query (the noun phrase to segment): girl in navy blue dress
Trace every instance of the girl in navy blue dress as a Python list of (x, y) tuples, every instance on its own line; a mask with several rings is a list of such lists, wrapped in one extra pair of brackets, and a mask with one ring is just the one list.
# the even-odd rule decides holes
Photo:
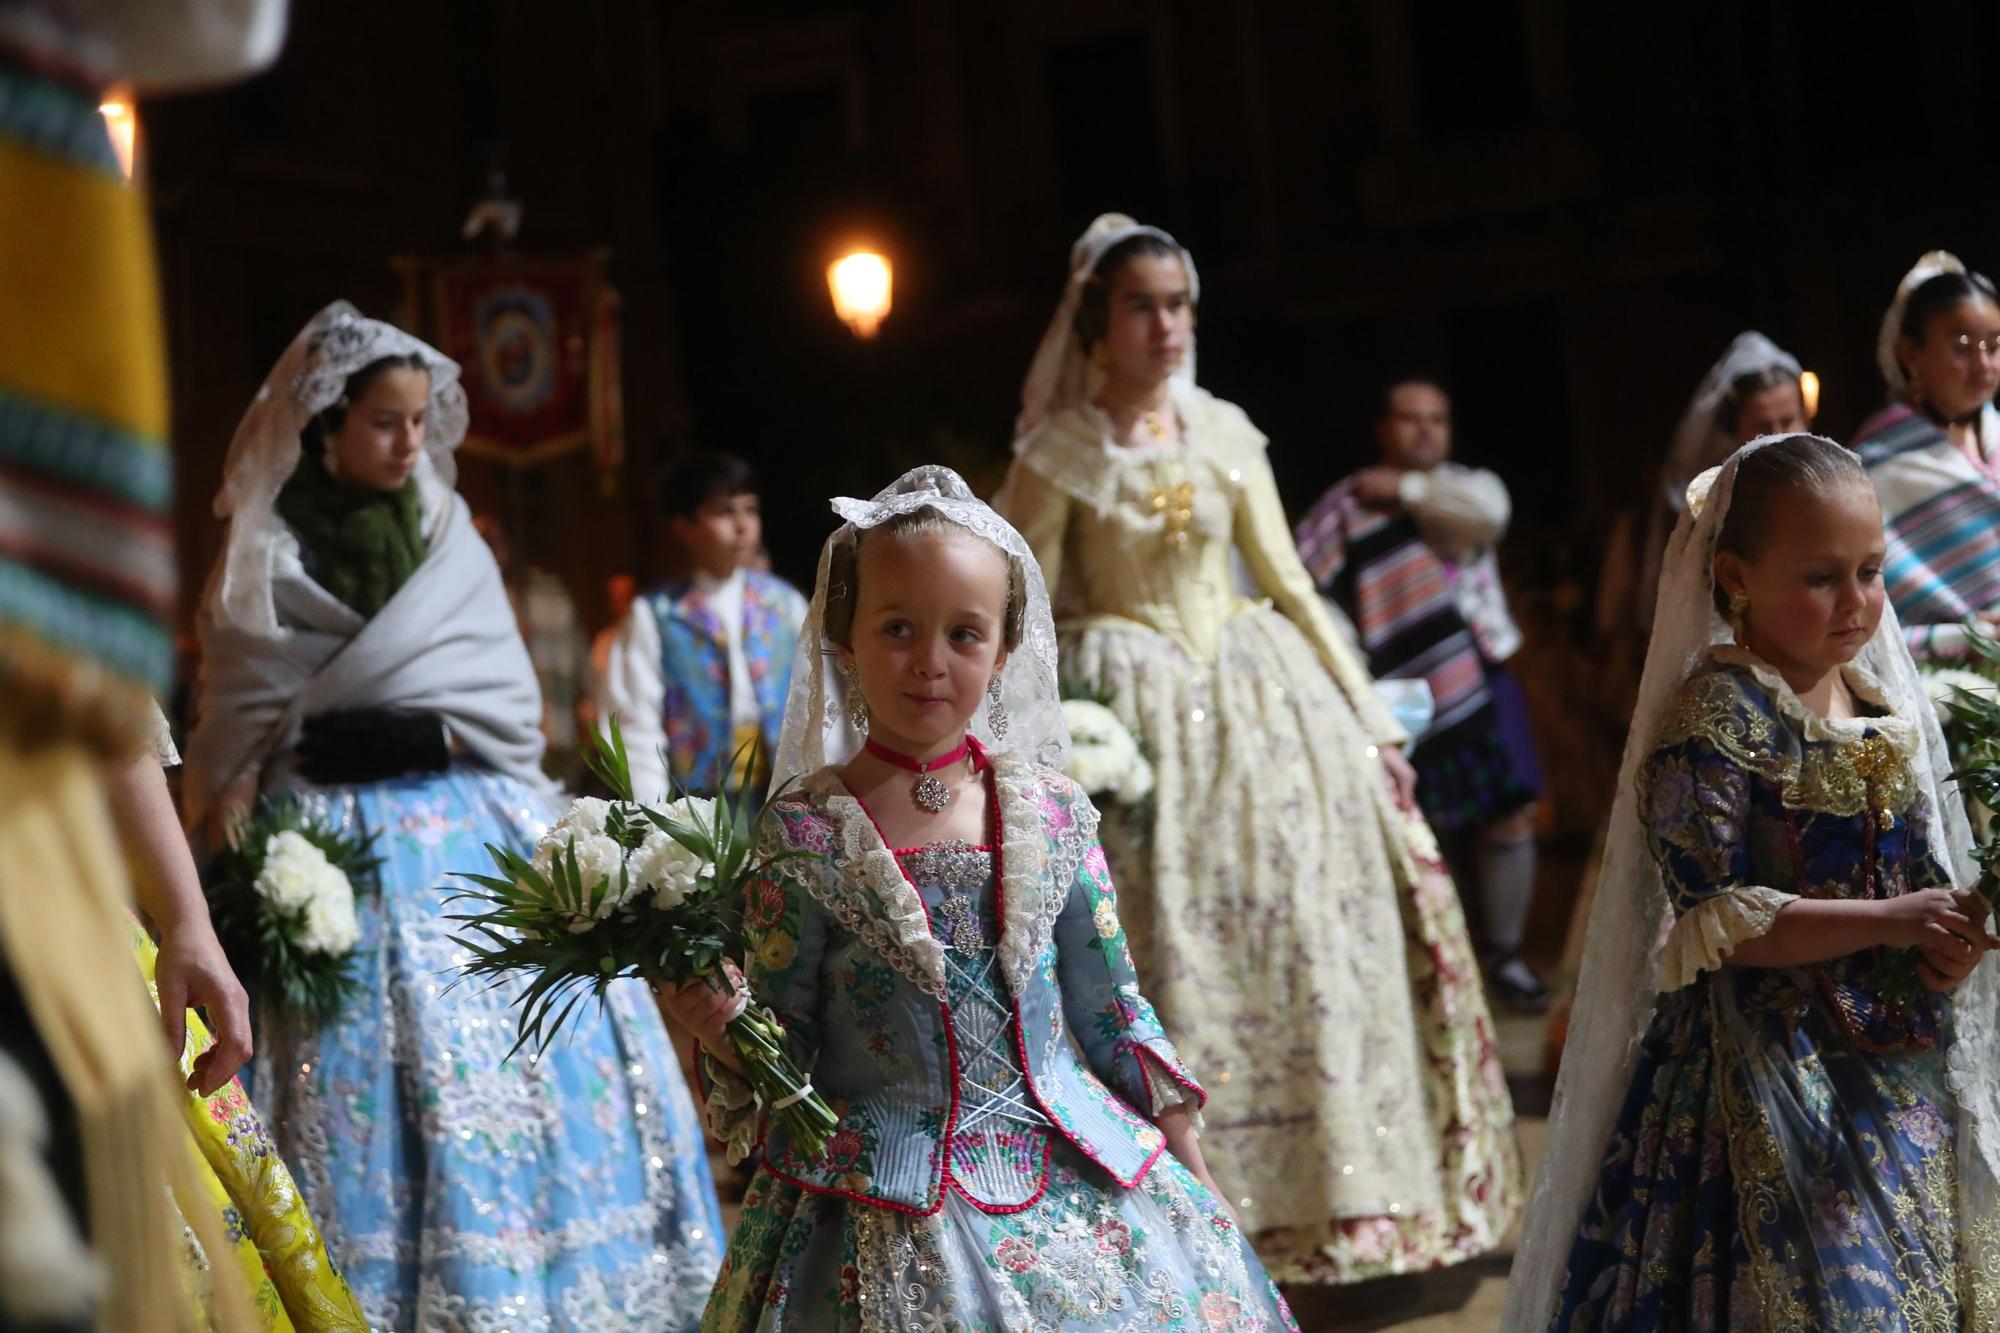
[(1516, 1272), (1509, 1329), (1989, 1329), (2000, 1314), (2000, 1237), (1991, 1208), (1990, 1104), (1994, 1082), (1992, 937), (1964, 857), (1969, 841), (1957, 796), (1945, 790), (1942, 739), (1882, 590), (1882, 514), (1856, 456), (1817, 436), (1757, 440), (1697, 483), (1669, 551), (1654, 635), (1552, 1123), (1553, 1145)]

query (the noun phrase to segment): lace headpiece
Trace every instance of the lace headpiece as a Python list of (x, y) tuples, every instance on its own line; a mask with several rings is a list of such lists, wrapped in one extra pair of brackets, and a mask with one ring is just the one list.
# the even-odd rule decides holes
[(272, 564), (280, 521), (275, 514), (276, 496), (303, 456), (301, 433), (312, 418), (339, 402), (351, 374), (390, 356), (419, 356), (430, 373), (430, 406), (425, 431), (425, 451), (418, 468), (418, 484), (450, 490), (456, 481), (454, 452), (466, 433), (468, 412), (457, 363), (395, 326), (365, 317), (347, 301), (335, 301), (319, 312), (294, 339), (261, 386), (232, 438), (213, 512), (230, 522), (225, 549), (204, 597), (204, 613), (243, 630), (276, 636), (279, 632), (271, 591)]
[[(1054, 315), (1034, 355), (1023, 384), (1020, 413), (1015, 426), (1016, 442), (1053, 413), (1091, 400), (1101, 386), (1102, 376), (1092, 365), (1074, 326), (1084, 291), (1105, 254), (1118, 245), (1137, 236), (1151, 236), (1176, 250), (1188, 276), (1190, 301), (1199, 301), (1199, 277), (1191, 254), (1164, 230), (1138, 223), (1126, 214), (1108, 213), (1097, 217), (1071, 247), (1068, 278)], [(1178, 384), (1193, 385), (1195, 376), (1195, 348), (1191, 339), (1185, 360), (1173, 375)]]
[(854, 568), (852, 560), (836, 560), (836, 552), (854, 552), (863, 533), (904, 516), (927, 510), (996, 546), (1010, 561), (1010, 585), (1021, 599), (1019, 643), (1008, 655), (1001, 674), (1001, 701), (1008, 719), (1005, 736), (995, 736), (982, 709), (973, 720), (973, 734), (990, 753), (1020, 753), (1041, 764), (1061, 770), (1067, 762), (1069, 742), (1060, 707), (1055, 634), (1045, 582), (1026, 540), (949, 468), (929, 465), (911, 470), (868, 501), (837, 497), (831, 507), (845, 520), (824, 545), (808, 613), (799, 638), (773, 774), (775, 784), (848, 761), (866, 739), (849, 721), (849, 683), (838, 667), (837, 649), (826, 633), (830, 570)]

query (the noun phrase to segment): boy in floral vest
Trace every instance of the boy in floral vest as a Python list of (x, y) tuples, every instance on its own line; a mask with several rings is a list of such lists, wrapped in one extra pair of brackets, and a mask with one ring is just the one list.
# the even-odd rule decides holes
[[(621, 624), (598, 688), (595, 710), (601, 727), (617, 715), (628, 751), (635, 796), (642, 801), (662, 800), (672, 788), (699, 794), (744, 789), (761, 794), (782, 720), (797, 635), (806, 611), (805, 599), (788, 582), (753, 567), (762, 545), (758, 481), (749, 463), (730, 454), (699, 452), (682, 456), (669, 471), (664, 484), (669, 533), (691, 571), (636, 598)], [(753, 736), (764, 740), (757, 771), (730, 770), (731, 757)]]

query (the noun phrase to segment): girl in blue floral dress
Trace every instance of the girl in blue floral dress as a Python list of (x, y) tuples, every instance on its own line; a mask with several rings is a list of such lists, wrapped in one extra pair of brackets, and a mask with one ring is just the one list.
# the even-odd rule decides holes
[[(702, 1327), (709, 1332), (938, 1329), (940, 1333), (1134, 1329), (1270, 1331), (1297, 1327), (1208, 1176), (1196, 1136), (1202, 1093), (1139, 991), (1089, 801), (1060, 771), (1068, 747), (1058, 704), (1053, 627), (1041, 575), (1021, 537), (944, 468), (918, 468), (870, 502), (835, 501), (847, 523), (827, 543), (802, 643), (775, 772), (802, 778), (768, 808), (767, 849), (806, 852), (748, 891), (744, 908), (749, 992), (780, 1016), (841, 1123), (823, 1151), (809, 1154), (772, 1124), (725, 1057), (704, 1056), (709, 1124), (737, 1158), (762, 1145), (762, 1159)], [(728, 1051), (720, 1026), (746, 999), (694, 987), (668, 999), (710, 1052)]]
[(257, 1089), (274, 1134), (371, 1324), (377, 1329), (683, 1330), (694, 1327), (720, 1262), (719, 1219), (696, 1115), (652, 997), (637, 983), (615, 983), (603, 1006), (547, 1051), (504, 1058), (516, 1039), (515, 987), (452, 984), (466, 952), (454, 939), (456, 873), (483, 868), (486, 843), (527, 851), (553, 818), (558, 796), (541, 774), (540, 692), (492, 557), (451, 485), (453, 454), (467, 424), (457, 365), (419, 341), (340, 302), (321, 312), (294, 341), (249, 409), (232, 445), (218, 511), (231, 518), (227, 544), (202, 606), (201, 714), (186, 763), (189, 815), (221, 833), (263, 792), (292, 791), (333, 827), (372, 836), (380, 889), (357, 900), (360, 935), (349, 964), (358, 992), (336, 1021), (318, 1029), (267, 1021), (258, 1033)]
[(1552, 1152), (1515, 1273), (1509, 1329), (1986, 1329), (2000, 1316), (2000, 1219), (1992, 1212), (1993, 972), (1985, 911), (1965, 876), (1966, 829), (1956, 798), (1942, 791), (1942, 740), (1892, 616), (1884, 611), (1881, 510), (1854, 454), (1815, 436), (1759, 440), (1698, 481), (1672, 546), (1604, 882), (1552, 1123)]

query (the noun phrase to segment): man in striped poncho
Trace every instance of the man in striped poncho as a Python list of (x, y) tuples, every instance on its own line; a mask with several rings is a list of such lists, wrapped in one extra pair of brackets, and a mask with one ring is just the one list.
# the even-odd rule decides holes
[(1382, 679), (1424, 680), (1431, 689), (1436, 713), (1410, 755), (1419, 776), (1419, 798), (1460, 884), (1478, 886), (1469, 911), (1486, 956), (1489, 987), (1499, 1002), (1531, 1012), (1547, 1007), (1548, 991), (1518, 955), (1536, 874), (1533, 816), (1542, 781), (1520, 687), (1503, 664), (1522, 644), (1502, 594), (1493, 548), (1511, 516), (1508, 492), (1496, 474), (1451, 463), (1450, 397), (1433, 381), (1413, 377), (1389, 385), (1375, 429), (1384, 460), (1341, 481), (1326, 493), (1296, 531), (1301, 557), (1321, 589), (1351, 621), (1373, 674)]

